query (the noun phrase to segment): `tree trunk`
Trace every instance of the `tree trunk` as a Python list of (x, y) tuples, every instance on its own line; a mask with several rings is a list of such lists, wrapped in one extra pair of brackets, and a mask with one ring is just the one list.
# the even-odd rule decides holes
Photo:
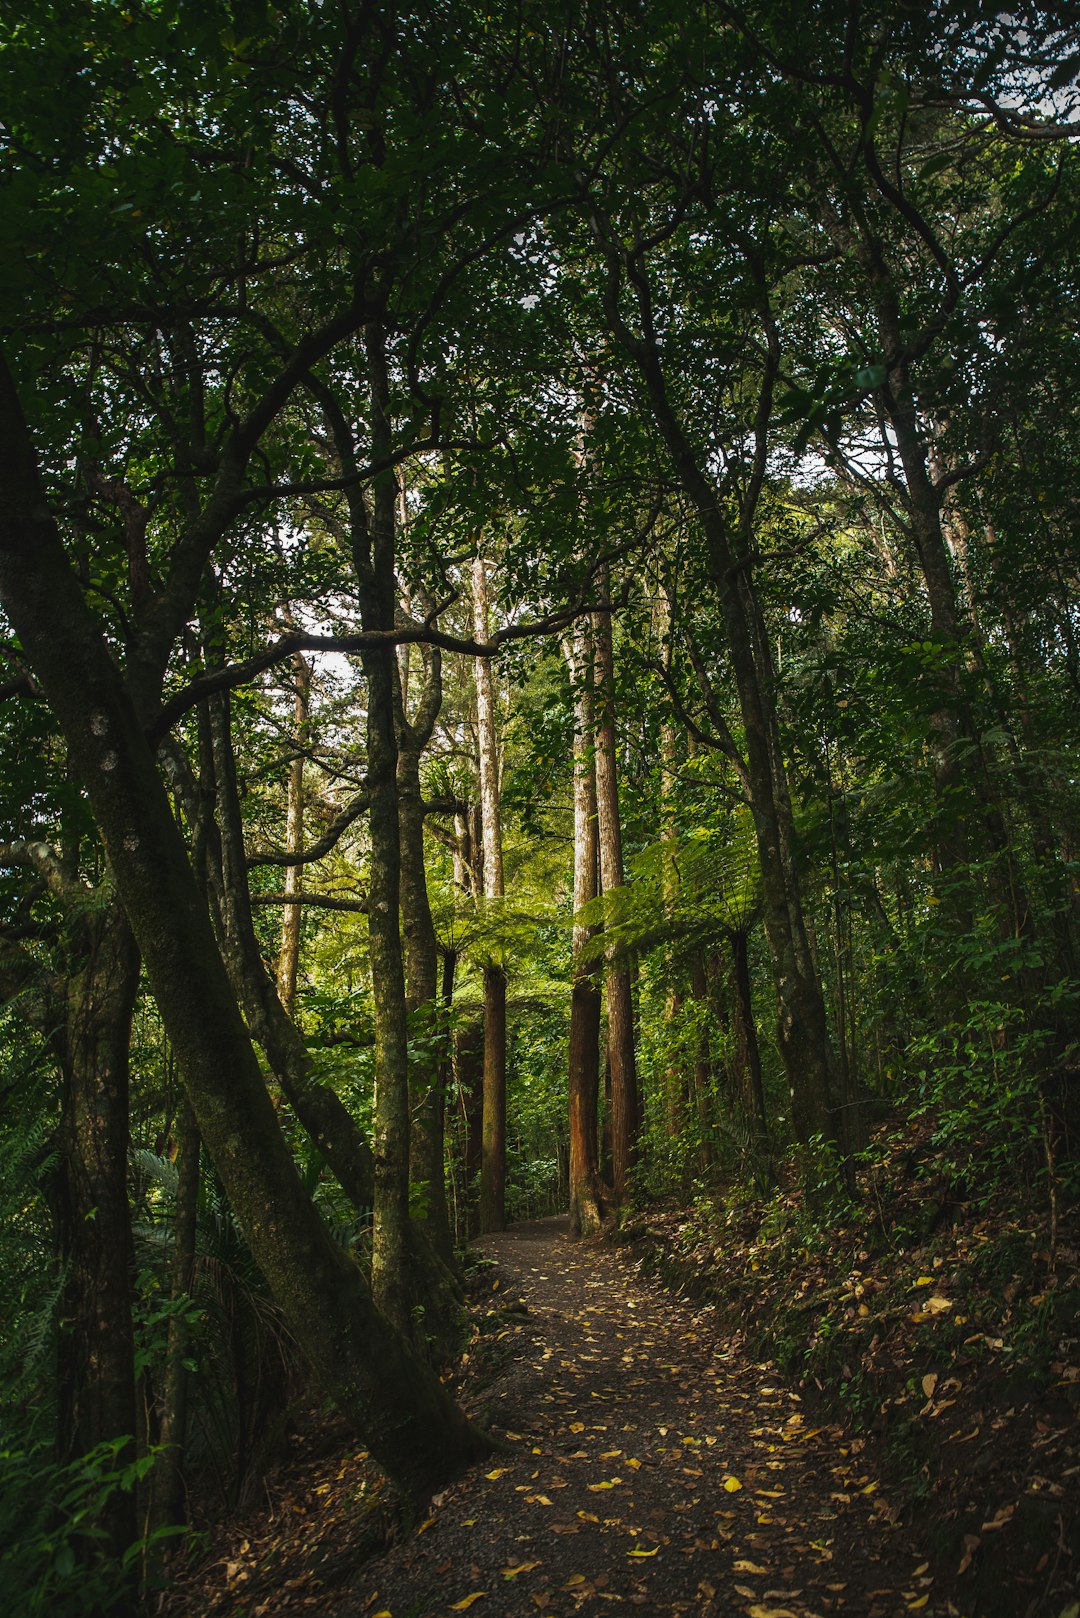
[(599, 1166), (598, 1117), (601, 997), (591, 962), (583, 958), (585, 946), (596, 931), (577, 920), (581, 909), (597, 896), (597, 823), (593, 741), (594, 721), (591, 684), (593, 652), (588, 627), (579, 623), (564, 645), (574, 691), (574, 888), (573, 969), (568, 1056), (570, 1229), (575, 1238), (596, 1232), (603, 1221), (603, 1203)]
[(66, 740), (73, 766), (83, 781), (197, 1121), (252, 1252), (317, 1376), (393, 1480), (417, 1498), (429, 1493), (491, 1447), (370, 1301), (357, 1268), (334, 1243), (300, 1182), (236, 1004), (203, 902), (147, 742), (120, 675), (82, 597), (40, 487), (33, 449), (9, 374), (0, 367), (0, 435), (7, 449), (0, 462), (0, 600)]
[(748, 948), (748, 934), (744, 929), (729, 933), (732, 961), (734, 1055), (736, 1084), (740, 1109), (752, 1136), (760, 1177), (767, 1186), (775, 1180), (775, 1166), (764, 1095), (760, 1054), (753, 1010)]
[[(449, 1001), (440, 996), (438, 947), (427, 887), (424, 842), (424, 810), (420, 778), (420, 759), (432, 733), (442, 700), (441, 655), (436, 647), (425, 658), (425, 683), (415, 715), (410, 719), (406, 711), (406, 687), (400, 683), (396, 709), (398, 752), (397, 769), (401, 867), (400, 903), (404, 946), (406, 1009), (415, 1036), (410, 1078), (411, 1110), (410, 1171), (416, 1215), (441, 1261), (450, 1263), (453, 1249), (446, 1194), (444, 1121), (445, 1109), (445, 1044), (450, 1008)], [(453, 962), (451, 957), (449, 981), (452, 996)]]
[[(285, 848), (289, 854), (298, 855), (304, 847), (304, 811), (303, 798), (304, 764), (303, 750), (307, 738), (312, 670), (301, 653), (296, 653), (292, 659), (295, 681), (294, 715), (296, 755), (291, 764), (289, 773)], [(294, 1015), (302, 917), (302, 905), (295, 903), (284, 906), (277, 974), (277, 988), (283, 1007), (291, 1019)], [(303, 865), (296, 864), (285, 866), (283, 886), (286, 895), (299, 897), (303, 890)]]
[(204, 855), (209, 887), (213, 896), (222, 950), (232, 986), (252, 1035), (262, 1047), (272, 1073), (301, 1124), (320, 1152), (355, 1208), (366, 1213), (374, 1201), (374, 1163), (370, 1145), (335, 1090), (317, 1080), (306, 1042), (286, 1010), (262, 958), (252, 919), (231, 729), (229, 697), (223, 694), (210, 700), (206, 722), (209, 732), (207, 769), (216, 809), (216, 820), (206, 827)]
[[(608, 305), (609, 321), (639, 368), (679, 483), (695, 506), (706, 541), (711, 572), (722, 614), (745, 734), (745, 759), (765, 901), (764, 916), (778, 1004), (778, 1042), (788, 1080), (795, 1133), (803, 1143), (817, 1136), (838, 1141), (841, 1122), (835, 1109), (834, 1061), (823, 994), (809, 942), (795, 854), (794, 817), (775, 704), (775, 674), (768, 635), (752, 579), (753, 495), (745, 495), (738, 532), (730, 531), (723, 501), (671, 405), (645, 290), (639, 292), (645, 336), (635, 338), (612, 303)], [(760, 487), (760, 459), (764, 447), (776, 357), (770, 355), (760, 394), (756, 435), (759, 466), (756, 487)]]
[(152, 1497), (151, 1528), (158, 1528), (187, 1522), (183, 1470), (186, 1441), (190, 1376), (186, 1364), (190, 1337), (187, 1321), (182, 1309), (190, 1299), (196, 1252), (197, 1207), (199, 1182), (200, 1136), (190, 1105), (185, 1098), (181, 1106), (178, 1125), (177, 1184), (171, 1276), (171, 1299), (174, 1311), (169, 1320), (159, 1439), (161, 1448), (151, 1478)]
[[(128, 1439), (118, 1458), (121, 1463), (135, 1459), (136, 1408), (132, 1310), (133, 1254), (127, 1179), (130, 1030), (139, 977), (139, 955), (125, 915), (113, 898), (79, 918), (72, 918), (82, 959), (65, 986), (64, 1025), (52, 1041), (61, 1058), (64, 1092), (60, 1133), (62, 1193), (61, 1259), (68, 1271), (61, 1307), (58, 1428), (60, 1459), (76, 1460), (104, 1441)], [(98, 1519), (108, 1556), (119, 1559), (137, 1537), (134, 1490), (113, 1490)]]
[[(638, 1124), (638, 1105), (631, 968), (628, 962), (618, 962), (609, 954), (605, 982), (607, 1006), (607, 1052), (611, 1083), (611, 1117), (612, 1171), (616, 1203), (621, 1206), (628, 1196), (632, 1169), (635, 1161)], [(617, 778), (612, 631), (610, 611), (593, 614), (596, 664), (596, 734), (595, 765), (598, 820), (600, 884), (606, 894), (625, 884)], [(601, 599), (606, 603), (610, 598), (606, 567), (600, 578)]]
[[(367, 737), (367, 778), (370, 796), (371, 870), (369, 884), (369, 936), (375, 1028), (375, 1092), (373, 1113), (375, 1166), (372, 1283), (376, 1303), (401, 1332), (409, 1331), (411, 1299), (409, 1253), (409, 1095), (407, 1010), (400, 926), (400, 838), (395, 717), (398, 673), (394, 648), (388, 644), (361, 654), (368, 692)], [(362, 502), (352, 504), (353, 519), (364, 523), (353, 539), (362, 622), (368, 632), (394, 629), (396, 600), (395, 544), (397, 488), (392, 470), (387, 470), (374, 479), (371, 523)], [(371, 390), (371, 448), (375, 462), (390, 465), (392, 444), (388, 372), (384, 329), (375, 321), (365, 331)]]
[[(484, 1035), (483, 1142), (480, 1196), (480, 1229), (485, 1232), (502, 1230), (505, 1226), (506, 1136), (506, 976), (501, 962), (492, 958), (484, 966), (485, 1031)], [(502, 900), (504, 891), (498, 745), (494, 683), (490, 658), (475, 659), (485, 901)], [(485, 561), (478, 556), (473, 561), (473, 615), (475, 639), (486, 642), (489, 634), (490, 599)]]

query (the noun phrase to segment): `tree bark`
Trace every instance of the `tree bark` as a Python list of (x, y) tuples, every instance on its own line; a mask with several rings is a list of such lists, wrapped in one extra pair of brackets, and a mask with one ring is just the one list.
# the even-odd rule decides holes
[(563, 644), (574, 690), (574, 891), (573, 959), (568, 1061), (570, 1230), (575, 1237), (592, 1234), (602, 1225), (604, 1209), (599, 1166), (598, 1116), (601, 1009), (601, 997), (592, 963), (584, 959), (584, 949), (596, 930), (578, 920), (582, 908), (597, 896), (598, 843), (594, 759), (594, 718), (592, 698), (593, 649), (588, 627), (580, 622)]
[(217, 948), (207, 913), (147, 742), (121, 678), (80, 592), (40, 486), (34, 453), (10, 375), (0, 365), (0, 436), (7, 447), (0, 464), (0, 599), (64, 736), (93, 811), (201, 1132), (258, 1264), (320, 1379), (394, 1482), (421, 1498), (491, 1447), (366, 1296), (358, 1270), (331, 1239), (300, 1181), (279, 1126)]
[[(503, 1230), (505, 1224), (506, 1140), (506, 975), (500, 960), (490, 959), (484, 965), (484, 1030), (483, 1139), (480, 1196), (480, 1227), (483, 1232)], [(490, 658), (475, 659), (483, 856), (484, 900), (501, 900), (504, 893), (498, 745), (494, 682)], [(472, 568), (474, 633), (477, 641), (487, 641), (489, 633), (490, 599), (485, 562), (477, 555)]]
[[(401, 871), (400, 901), (404, 949), (406, 1011), (416, 1035), (410, 1078), (411, 1106), (410, 1173), (416, 1217), (443, 1263), (451, 1263), (453, 1249), (446, 1194), (444, 1117), (445, 1113), (445, 1052), (450, 1004), (440, 992), (438, 947), (427, 887), (424, 840), (424, 809), (420, 777), (421, 757), (432, 733), (442, 702), (441, 652), (433, 647), (424, 660), (424, 685), (415, 714), (410, 718), (406, 710), (407, 688), (400, 678), (395, 712), (398, 750), (397, 770)], [(453, 968), (451, 960), (449, 983), (452, 996)]]
[[(607, 1057), (610, 1074), (612, 1171), (616, 1204), (621, 1206), (629, 1195), (639, 1124), (631, 966), (609, 954), (605, 980), (607, 1011)], [(593, 614), (596, 664), (595, 708), (596, 732), (595, 764), (598, 823), (600, 885), (606, 894), (625, 884), (618, 791), (613, 649), (610, 611)], [(611, 600), (606, 566), (599, 579), (600, 598), (605, 602)]]
[[(132, 1312), (133, 1256), (127, 1169), (129, 1146), (129, 1053), (131, 1022), (139, 978), (139, 956), (128, 922), (115, 897), (94, 898), (86, 893), (87, 913), (69, 920), (81, 960), (64, 987), (64, 1022), (51, 1042), (60, 1058), (63, 1080), (63, 1112), (60, 1130), (62, 1193), (61, 1260), (68, 1272), (62, 1303), (58, 1388), (58, 1446), (61, 1460), (78, 1459), (103, 1442), (126, 1438), (130, 1445), (119, 1453), (121, 1463), (135, 1459), (136, 1409)], [(137, 1537), (134, 1490), (115, 1490), (104, 1504), (99, 1522), (109, 1556), (119, 1559)]]
[[(287, 803), (286, 852), (295, 855), (304, 849), (304, 752), (308, 732), (311, 680), (311, 669), (303, 655), (297, 652), (292, 660), (295, 683), (294, 712), (296, 754), (290, 766)], [(283, 1006), (290, 1018), (294, 1017), (301, 934), (302, 908), (298, 902), (284, 906), (277, 972), (277, 990)], [(286, 896), (301, 896), (303, 889), (303, 865), (293, 864), (285, 867), (283, 885)]]
[(736, 528), (730, 530), (722, 499), (671, 403), (652, 318), (651, 292), (639, 267), (632, 274), (642, 325), (642, 335), (635, 335), (626, 324), (609, 283), (607, 306), (609, 325), (637, 366), (679, 483), (694, 504), (705, 539), (712, 577), (722, 615), (745, 735), (745, 759), (764, 894), (764, 917), (778, 1004), (778, 1041), (788, 1081), (794, 1129), (800, 1141), (840, 1139), (841, 1120), (836, 1109), (835, 1066), (823, 993), (809, 942), (795, 854), (794, 817), (775, 704), (775, 673), (768, 633), (752, 579), (755, 491), (760, 490), (777, 355), (770, 351), (761, 385), (755, 435), (755, 467)]
[(171, 1271), (171, 1299), (174, 1309), (169, 1321), (163, 1388), (159, 1442), (161, 1447), (151, 1478), (151, 1528), (159, 1528), (187, 1522), (183, 1468), (185, 1455), (190, 1374), (186, 1365), (191, 1337), (182, 1307), (190, 1300), (196, 1253), (197, 1209), (199, 1180), (200, 1138), (194, 1115), (185, 1097), (178, 1120), (177, 1186)]

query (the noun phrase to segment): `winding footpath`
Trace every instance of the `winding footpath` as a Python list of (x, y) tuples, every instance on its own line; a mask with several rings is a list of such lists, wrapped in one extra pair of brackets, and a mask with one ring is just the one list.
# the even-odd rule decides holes
[(567, 1241), (565, 1220), (521, 1225), (477, 1244), (497, 1266), (484, 1277), (497, 1313), (488, 1352), (506, 1360), (478, 1412), (506, 1442), (506, 1453), (436, 1496), (427, 1520), (363, 1573), (333, 1604), (336, 1618), (447, 1618), (464, 1611), (478, 1618), (601, 1618), (636, 1608), (648, 1614), (801, 1618), (837, 1613), (863, 1618), (950, 1611), (935, 1602), (929, 1567), (864, 1458), (862, 1445), (832, 1425), (819, 1425), (799, 1397), (765, 1368), (749, 1362), (720, 1334), (712, 1311), (694, 1312), (638, 1277), (628, 1251)]

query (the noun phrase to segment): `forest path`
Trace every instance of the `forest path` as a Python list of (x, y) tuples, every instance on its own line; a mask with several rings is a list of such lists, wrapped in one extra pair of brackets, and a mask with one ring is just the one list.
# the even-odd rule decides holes
[(510, 1450), (437, 1495), (427, 1521), (364, 1571), (333, 1611), (342, 1618), (389, 1613), (394, 1618), (443, 1618), (467, 1610), (477, 1618), (613, 1615), (633, 1606), (647, 1613), (785, 1618), (842, 1613), (863, 1618), (936, 1612), (929, 1570), (855, 1442), (834, 1425), (818, 1426), (795, 1393), (723, 1339), (711, 1310), (697, 1313), (637, 1277), (628, 1251), (568, 1241), (565, 1220), (545, 1220), (481, 1239), (476, 1246), (499, 1266), (484, 1279), (492, 1294), (490, 1345), (511, 1355), (486, 1391), (482, 1413)]

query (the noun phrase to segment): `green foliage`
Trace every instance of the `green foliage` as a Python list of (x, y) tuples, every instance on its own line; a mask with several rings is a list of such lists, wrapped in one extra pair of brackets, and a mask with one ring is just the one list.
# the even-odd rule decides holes
[(63, 1613), (64, 1618), (96, 1618), (129, 1601), (132, 1581), (147, 1553), (186, 1529), (170, 1526), (132, 1542), (118, 1562), (95, 1553), (107, 1537), (99, 1522), (107, 1502), (117, 1491), (129, 1493), (147, 1476), (155, 1461), (152, 1453), (133, 1461), (124, 1457), (134, 1442), (128, 1436), (106, 1441), (75, 1461), (61, 1467), (41, 1449), (0, 1448), (3, 1487), (0, 1498), (0, 1598), (6, 1610), (36, 1618)]

